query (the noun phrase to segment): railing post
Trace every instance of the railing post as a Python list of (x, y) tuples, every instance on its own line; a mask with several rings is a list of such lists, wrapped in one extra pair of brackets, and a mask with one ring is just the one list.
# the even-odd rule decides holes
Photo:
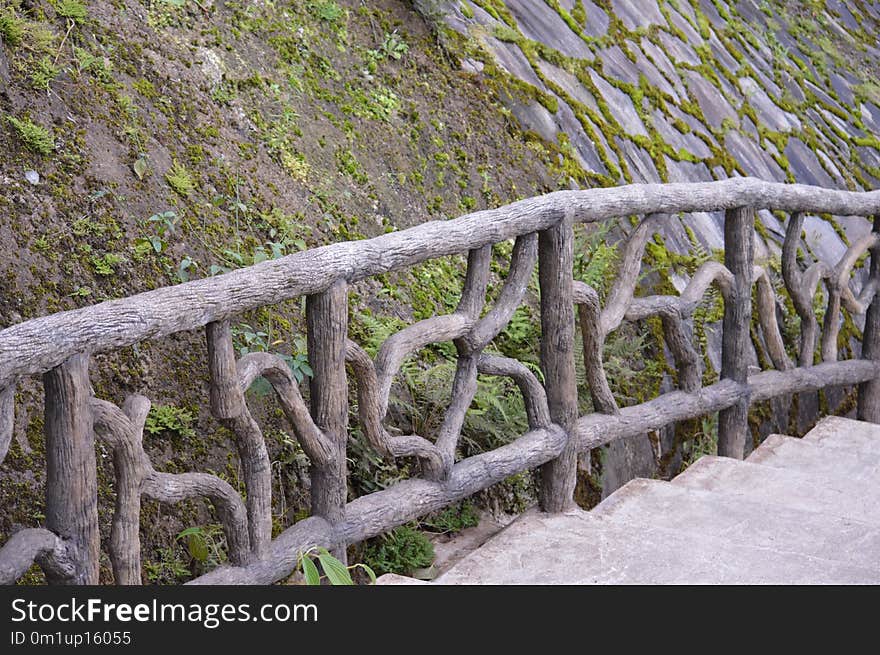
[(571, 219), (566, 216), (555, 226), (539, 233), (539, 273), (541, 316), (541, 362), (551, 419), (568, 433), (568, 444), (558, 458), (544, 465), (541, 470), (540, 506), (546, 512), (561, 512), (572, 504), (577, 472), (577, 453), (574, 432), (578, 409), (574, 353), (574, 334), (575, 330), (573, 284), (573, 232)]
[[(347, 438), (348, 396), (345, 363), (345, 346), (348, 328), (347, 282), (338, 279), (326, 291), (306, 297), (307, 336), (309, 360), (313, 373), (310, 383), (310, 399), (311, 413), (316, 424), (333, 444), (333, 455), (325, 465), (313, 464), (311, 476), (311, 515), (319, 516), (334, 524), (343, 520), (347, 496), (346, 442)], [(338, 559), (346, 561), (345, 544), (338, 544), (331, 550)]]
[(47, 473), (45, 489), (46, 499), (46, 528), (68, 543), (75, 570), (71, 578), (60, 578), (47, 571), (48, 581), (53, 584), (93, 585), (98, 583), (100, 538), (98, 526), (96, 464), (92, 416), (89, 404), (91, 389), (88, 373), (89, 355), (79, 354), (44, 374), (45, 412), (45, 434)]
[[(861, 359), (880, 360), (880, 299), (876, 293), (866, 313)], [(860, 384), (858, 388), (857, 419), (875, 423), (880, 423), (880, 378)], [(880, 246), (871, 249), (871, 254), (869, 280), (875, 280), (880, 284)], [(880, 214), (876, 214), (873, 221), (873, 232), (880, 232)]]
[[(739, 207), (727, 211), (725, 215), (724, 236), (724, 261), (734, 278), (729, 300), (724, 307), (722, 344), (722, 379), (729, 379), (743, 385), (747, 384), (748, 360), (747, 356), (750, 338), (751, 299), (754, 247), (754, 228), (755, 212), (752, 207)], [(718, 455), (742, 459), (745, 453), (745, 443), (749, 434), (748, 419), (749, 398), (743, 398), (734, 405), (719, 412), (718, 431)]]

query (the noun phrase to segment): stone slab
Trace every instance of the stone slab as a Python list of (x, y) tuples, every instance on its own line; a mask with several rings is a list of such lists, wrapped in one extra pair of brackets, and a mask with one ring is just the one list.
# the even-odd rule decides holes
[(549, 515), (533, 511), (526, 513), (510, 526), (435, 581), (439, 584), (801, 584), (812, 583), (867, 584), (880, 582), (880, 571), (770, 548), (749, 547), (706, 535), (687, 533), (647, 526), (642, 522), (595, 516), (581, 510)]
[(592, 514), (636, 521), (671, 530), (708, 535), (742, 545), (789, 551), (874, 569), (880, 567), (880, 524), (870, 524), (843, 517), (796, 509), (780, 504), (756, 503), (721, 491), (711, 492), (685, 488), (658, 480), (636, 479), (594, 508)]
[(792, 508), (841, 516), (868, 523), (880, 523), (880, 485), (848, 480), (844, 477), (822, 478), (806, 473), (721, 457), (705, 456), (674, 479), (672, 484), (710, 491), (719, 491), (748, 498), (753, 501), (774, 504), (784, 504)]

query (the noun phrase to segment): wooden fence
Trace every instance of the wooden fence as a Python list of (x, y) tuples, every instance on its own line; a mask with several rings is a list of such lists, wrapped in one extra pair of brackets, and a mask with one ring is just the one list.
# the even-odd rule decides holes
[[(171, 503), (194, 497), (210, 499), (224, 528), (230, 562), (193, 581), (202, 584), (269, 584), (291, 574), (302, 551), (319, 544), (344, 555), (344, 546), (376, 535), (469, 496), (520, 471), (541, 467), (540, 506), (557, 513), (573, 503), (577, 455), (613, 441), (719, 411), (719, 454), (742, 458), (748, 430), (747, 412), (751, 402), (838, 385), (859, 385), (858, 417), (880, 423), (880, 303), (873, 301), (880, 282), (880, 226), (851, 245), (834, 268), (818, 262), (801, 269), (798, 252), (805, 213), (880, 216), (880, 192), (851, 192), (738, 178), (710, 183), (649, 185), (557, 192), (447, 221), (434, 221), (364, 241), (337, 243), (212, 277), (26, 321), (0, 331), (0, 463), (12, 440), (15, 388), (23, 376), (42, 375), (45, 394), (46, 486), (45, 527), (24, 529), (12, 535), (0, 551), (0, 582), (13, 583), (36, 561), (52, 584), (97, 584), (100, 538), (98, 527), (95, 440), (102, 440), (113, 453), (116, 501), (108, 550), (117, 584), (141, 584), (139, 517), (142, 496)], [(222, 479), (205, 473), (168, 474), (154, 470), (141, 442), (150, 400), (134, 394), (120, 407), (93, 396), (89, 376), (90, 355), (190, 330), (205, 330), (212, 414), (235, 435), (247, 500)], [(387, 338), (374, 359), (348, 337), (348, 286), (358, 280), (461, 252), (469, 255), (461, 301), (454, 313), (417, 322)], [(725, 261), (703, 263), (679, 296), (633, 297), (646, 242), (671, 213), (725, 210)], [(271, 538), (271, 466), (261, 428), (250, 413), (245, 392), (257, 377), (266, 378), (311, 464), (311, 515)], [(606, 379), (601, 356), (604, 340), (620, 323), (659, 315), (667, 345), (675, 360), (679, 389), (632, 407), (618, 407)], [(392, 384), (405, 359), (426, 344), (452, 340), (458, 352), (450, 404), (438, 434), (394, 436), (384, 426)], [(243, 312), (305, 295), (308, 353), (312, 372), (308, 407), (286, 361), (262, 351), (236, 358), (229, 319)], [(495, 450), (455, 462), (457, 442), (480, 374), (511, 377), (525, 400), (529, 431)], [(619, 272), (603, 306), (595, 290), (573, 279), (573, 225), (632, 215), (644, 217), (625, 244)], [(347, 502), (346, 455), (349, 381), (357, 386), (358, 421), (372, 448), (388, 458), (417, 457), (423, 475)], [(796, 363), (788, 357), (776, 319), (776, 297), (767, 272), (753, 262), (754, 213), (761, 208), (790, 213), (782, 256), (783, 280), (802, 325)], [(542, 382), (521, 362), (485, 352), (521, 303), (536, 264), (540, 287)], [(689, 339), (687, 325), (704, 293), (714, 283), (724, 298), (721, 381), (702, 388), (701, 359)], [(484, 312), (492, 244), (515, 238), (510, 271), (494, 305)], [(841, 310), (866, 315), (861, 358), (837, 361)], [(761, 334), (774, 369), (747, 375), (753, 288)], [(582, 339), (587, 379), (596, 413), (579, 417), (574, 353), (577, 328)], [(850, 288), (851, 270), (870, 251), (870, 274), (857, 297)], [(821, 331), (812, 306), (818, 283), (826, 284), (828, 300)]]

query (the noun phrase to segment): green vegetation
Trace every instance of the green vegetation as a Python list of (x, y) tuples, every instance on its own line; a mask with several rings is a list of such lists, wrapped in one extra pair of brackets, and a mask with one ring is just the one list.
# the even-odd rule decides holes
[(15, 130), (25, 146), (31, 151), (45, 156), (51, 154), (55, 148), (55, 142), (52, 133), (46, 128), (33, 122), (29, 119), (25, 117), (20, 119), (10, 115), (6, 117), (9, 123)]
[(425, 535), (412, 527), (402, 526), (369, 542), (364, 550), (363, 561), (368, 566), (378, 575), (389, 573), (395, 573), (405, 575), (411, 575), (414, 570), (429, 567), (434, 560), (434, 550), (432, 544)]
[(191, 172), (182, 164), (175, 161), (165, 175), (165, 178), (169, 185), (175, 192), (184, 197), (189, 196), (195, 188), (195, 184)]
[(145, 433), (155, 436), (170, 434), (185, 439), (190, 439), (196, 437), (193, 425), (195, 417), (190, 410), (173, 405), (159, 405), (153, 404), (146, 420), (144, 428)]

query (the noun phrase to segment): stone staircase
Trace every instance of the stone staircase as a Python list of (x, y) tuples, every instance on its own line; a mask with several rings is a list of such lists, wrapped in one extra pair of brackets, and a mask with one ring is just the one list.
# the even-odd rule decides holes
[(802, 439), (772, 435), (744, 461), (706, 456), (670, 482), (636, 478), (589, 512), (574, 510), (557, 516), (529, 511), (435, 579), (435, 584), (734, 584), (738, 583), (805, 584), (813, 583), (880, 584), (880, 426), (837, 417), (828, 417)]

